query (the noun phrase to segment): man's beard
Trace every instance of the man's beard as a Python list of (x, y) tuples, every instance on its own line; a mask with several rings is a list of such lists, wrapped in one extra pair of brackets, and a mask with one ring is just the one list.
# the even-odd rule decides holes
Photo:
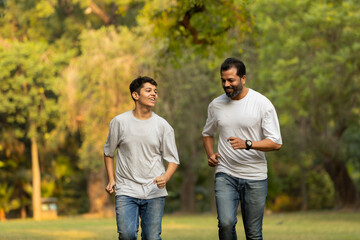
[[(224, 90), (227, 96), (232, 99), (236, 97), (240, 94), (241, 94), (241, 93), (243, 89), (243, 85), (241, 83), (237, 86), (233, 87), (227, 87), (225, 88), (224, 86)], [(225, 90), (227, 89), (233, 89), (233, 92), (231, 93), (229, 93)]]

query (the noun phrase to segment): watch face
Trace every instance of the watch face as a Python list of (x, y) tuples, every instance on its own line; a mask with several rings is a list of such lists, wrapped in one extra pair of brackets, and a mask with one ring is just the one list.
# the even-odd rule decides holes
[(246, 140), (245, 143), (247, 147), (246, 148), (248, 151), (252, 146), (252, 141), (250, 140)]

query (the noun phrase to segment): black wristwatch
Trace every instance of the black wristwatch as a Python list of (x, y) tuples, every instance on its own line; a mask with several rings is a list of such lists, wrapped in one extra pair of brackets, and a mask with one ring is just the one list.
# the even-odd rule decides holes
[(245, 140), (246, 148), (246, 150), (250, 150), (252, 146), (252, 141), (250, 140)]

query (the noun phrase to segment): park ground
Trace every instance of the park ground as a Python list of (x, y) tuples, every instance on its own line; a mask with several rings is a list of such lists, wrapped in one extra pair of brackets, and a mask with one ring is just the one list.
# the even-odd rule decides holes
[[(327, 211), (323, 212), (303, 212), (272, 214), (266, 214), (264, 218), (264, 225), (263, 227), (264, 239), (271, 240), (353, 240), (360, 239), (360, 211)], [(43, 240), (79, 240), (84, 239), (89, 240), (93, 239), (100, 240), (117, 239), (115, 218), (89, 218), (78, 216), (76, 217), (60, 217), (55, 220), (45, 220), (36, 222), (30, 219), (26, 220), (10, 220), (0, 223), (0, 240), (28, 240), (32, 239)], [(164, 240), (217, 240), (217, 220), (215, 215), (209, 214), (202, 214), (200, 215), (165, 215), (163, 221), (163, 232), (162, 236)], [(239, 240), (245, 239), (242, 224), (241, 218), (239, 218), (237, 228)]]

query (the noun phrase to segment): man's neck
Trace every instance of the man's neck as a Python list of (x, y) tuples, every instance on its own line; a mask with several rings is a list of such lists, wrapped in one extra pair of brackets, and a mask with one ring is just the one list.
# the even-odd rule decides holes
[(234, 98), (231, 99), (233, 100), (240, 100), (244, 98), (248, 94), (249, 90), (249, 88), (244, 87), (242, 91), (239, 95)]

